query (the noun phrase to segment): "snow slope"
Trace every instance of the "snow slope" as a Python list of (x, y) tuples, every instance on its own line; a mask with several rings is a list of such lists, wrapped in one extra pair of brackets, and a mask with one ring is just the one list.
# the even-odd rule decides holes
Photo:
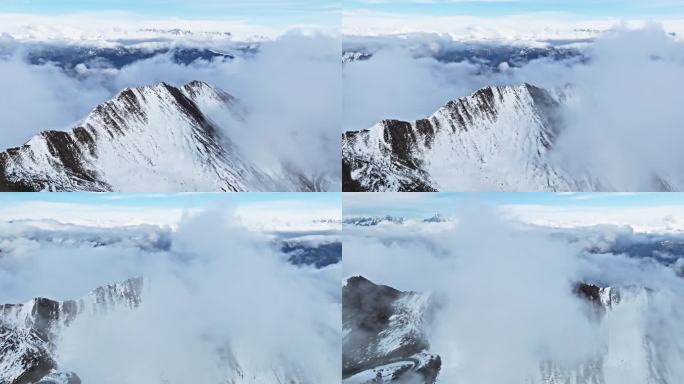
[(550, 151), (559, 132), (558, 113), (560, 98), (543, 89), (527, 84), (518, 86), (487, 87), (467, 97), (449, 102), (428, 118), (411, 122), (386, 120), (366, 130), (347, 132), (343, 135), (343, 190), (348, 191), (434, 191), (443, 190), (478, 191), (569, 191), (598, 189), (596, 183), (588, 178), (574, 178), (550, 160)]
[(122, 91), (113, 99), (98, 106), (77, 126), (67, 131), (47, 131), (35, 136), (22, 146), (0, 153), (0, 191), (123, 191), (127, 192), (206, 191), (311, 191), (326, 187), (285, 166), (276, 170), (264, 170), (246, 160), (227, 135), (228, 131), (242, 128), (240, 124), (245, 113), (234, 97), (204, 82), (194, 81), (178, 88), (165, 83)]
[(348, 278), (343, 288), (343, 375), (345, 384), (360, 384), (382, 382), (389, 382), (414, 378), (417, 382), (429, 384), (434, 383), (441, 366), (441, 357), (428, 352), (429, 344), (423, 329), (424, 316), (429, 306), (430, 295), (413, 292), (402, 292), (390, 287), (377, 285), (360, 276)]
[(142, 278), (134, 278), (121, 283), (103, 286), (94, 290), (80, 300), (57, 301), (39, 297), (25, 303), (0, 305), (0, 382), (11, 384), (80, 384), (80, 380), (75, 373), (60, 371), (58, 362), (55, 358), (55, 343), (62, 329), (69, 326), (76, 317), (85, 313), (104, 313), (117, 307), (135, 308), (140, 304), (143, 282)]

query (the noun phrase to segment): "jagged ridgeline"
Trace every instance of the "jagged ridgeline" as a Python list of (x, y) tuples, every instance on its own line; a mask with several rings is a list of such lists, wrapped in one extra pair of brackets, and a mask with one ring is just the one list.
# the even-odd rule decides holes
[(25, 303), (0, 305), (0, 382), (10, 384), (82, 384), (79, 376), (73, 372), (61, 370), (55, 356), (57, 339), (65, 328), (69, 327), (76, 318), (83, 315), (104, 314), (118, 308), (136, 309), (140, 304), (144, 279), (135, 277), (118, 284), (107, 285), (97, 288), (79, 300), (58, 301), (45, 298), (37, 298)]
[(243, 154), (226, 133), (231, 129), (244, 129), (245, 110), (237, 99), (225, 92), (201, 81), (194, 81), (180, 87), (175, 87), (166, 83), (124, 90), (112, 99), (98, 106), (74, 128), (66, 131), (47, 131), (35, 136), (24, 145), (0, 153), (0, 191), (230, 191), (314, 191), (328, 189), (327, 181), (310, 178), (286, 165), (277, 172), (260, 167)]
[[(414, 121), (385, 120), (368, 129), (345, 132), (342, 138), (343, 190), (351, 192), (362, 191), (400, 191), (405, 192), (466, 191), (619, 191), (623, 189), (590, 169), (577, 169), (553, 151), (559, 147), (559, 138), (566, 126), (563, 119), (567, 114), (565, 107), (576, 102), (572, 86), (548, 90), (528, 84), (518, 86), (486, 87), (469, 96), (449, 102), (428, 118)], [(681, 183), (676, 176), (653, 169), (649, 179), (648, 190), (657, 191), (679, 190)]]
[[(368, 129), (345, 132), (342, 137), (343, 190), (350, 192), (372, 192), (395, 191), (407, 192), (468, 191), (621, 191), (621, 187), (587, 170), (576, 170), (553, 154), (563, 130), (564, 106), (573, 102), (573, 88), (569, 87), (548, 90), (528, 84), (518, 86), (486, 87), (469, 96), (449, 102), (428, 118), (414, 121), (385, 120)], [(654, 191), (678, 191), (681, 183), (677, 177), (652, 171), (648, 189)]]
[(551, 164), (548, 157), (558, 132), (558, 108), (563, 99), (541, 88), (527, 84), (520, 86), (489, 87), (482, 89), (467, 97), (449, 102), (428, 118), (411, 122), (392, 120), (385, 120), (368, 129), (343, 133), (343, 190), (348, 191), (368, 191), (511, 190), (581, 190), (585, 187)]

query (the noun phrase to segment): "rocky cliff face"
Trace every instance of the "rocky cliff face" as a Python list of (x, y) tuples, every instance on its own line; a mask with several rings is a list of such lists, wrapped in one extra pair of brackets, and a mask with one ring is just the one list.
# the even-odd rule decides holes
[(343, 290), (343, 365), (342, 370), (345, 383), (361, 383), (396, 382), (410, 378), (425, 383), (434, 383), (441, 367), (441, 360), (439, 356), (429, 353), (429, 344), (423, 329), (424, 313), (428, 309), (429, 295), (412, 292), (402, 292), (390, 287), (377, 285), (358, 275), (347, 280)]

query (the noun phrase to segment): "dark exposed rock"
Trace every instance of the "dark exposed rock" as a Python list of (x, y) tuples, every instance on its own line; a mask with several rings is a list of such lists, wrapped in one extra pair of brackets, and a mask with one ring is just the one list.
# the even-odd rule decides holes
[[(427, 353), (429, 345), (424, 334), (420, 331), (412, 328), (418, 324), (409, 324), (403, 313), (404, 309), (398, 304), (398, 300), (416, 294), (411, 292), (403, 292), (387, 286), (377, 285), (361, 276), (348, 278), (342, 292), (343, 324), (346, 333), (343, 343), (343, 361), (342, 374), (345, 379), (362, 371), (373, 370), (381, 377), (386, 375), (381, 367), (388, 364), (397, 363), (389, 373), (391, 381), (400, 381), (408, 375), (422, 377), (424, 383), (429, 384), (434, 383), (441, 368), (441, 357)], [(398, 337), (402, 340), (401, 345), (388, 350), (381, 346), (383, 337)]]

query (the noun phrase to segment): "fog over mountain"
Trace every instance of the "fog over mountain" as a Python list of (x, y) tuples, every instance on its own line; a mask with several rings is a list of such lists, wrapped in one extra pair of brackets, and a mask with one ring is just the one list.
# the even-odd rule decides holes
[(41, 220), (3, 222), (0, 240), (0, 286), (2, 307), (0, 325), (3, 335), (0, 351), (0, 381), (16, 384), (41, 383), (124, 383), (272, 383), (291, 382), (314, 383), (339, 381), (340, 257), (339, 234), (329, 230), (289, 230), (286, 234), (245, 229), (230, 208), (208, 208), (200, 212), (188, 213), (175, 228), (153, 225), (103, 227), (81, 226)]
[[(382, 376), (384, 382), (419, 383), (466, 381), (497, 383), (504, 381), (539, 383), (669, 383), (684, 372), (684, 362), (681, 320), (684, 309), (679, 298), (683, 292), (682, 267), (684, 255), (678, 248), (684, 239), (681, 231), (639, 232), (630, 227), (602, 226), (563, 228), (531, 225), (502, 217), (501, 212), (480, 204), (461, 205), (450, 222), (427, 222), (422, 219), (395, 220), (372, 226), (357, 226), (358, 220), (345, 220), (344, 275), (347, 279), (342, 302), (363, 292), (376, 292), (377, 298), (360, 305), (344, 304), (344, 319), (367, 319), (360, 323), (356, 320), (344, 322), (344, 365), (356, 360), (359, 340), (367, 346), (371, 363), (345, 375), (345, 383), (370, 383)], [(409, 356), (420, 352), (439, 357), (440, 363), (436, 381)], [(388, 348), (375, 348), (373, 342)]]

